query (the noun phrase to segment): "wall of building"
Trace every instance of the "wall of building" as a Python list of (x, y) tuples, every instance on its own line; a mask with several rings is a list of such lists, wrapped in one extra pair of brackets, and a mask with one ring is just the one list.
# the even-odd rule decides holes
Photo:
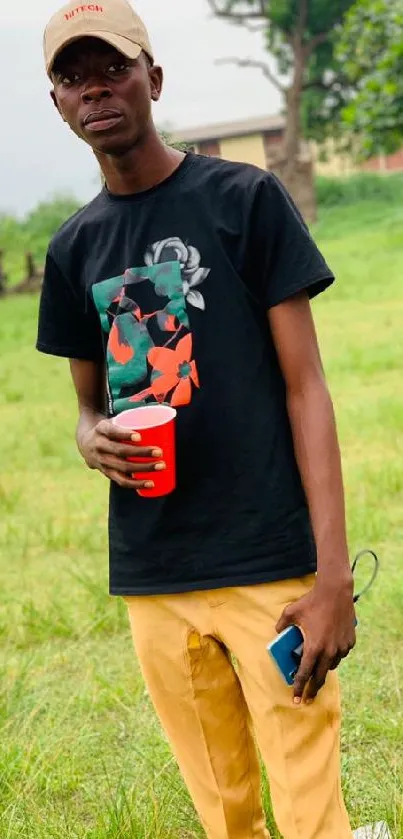
[[(348, 176), (361, 171), (388, 172), (403, 171), (403, 149), (391, 155), (383, 155), (372, 159), (362, 164), (357, 164), (352, 155), (340, 153), (335, 142), (330, 139), (325, 144), (320, 146), (314, 142), (302, 144), (303, 156), (307, 159), (312, 157), (314, 168), (316, 174), (330, 177), (337, 177)], [(232, 161), (250, 163), (264, 169), (270, 169), (273, 162), (272, 158), (282, 140), (282, 133), (278, 132), (265, 132), (229, 138), (205, 140), (193, 144), (196, 151), (202, 154), (220, 157)]]
[(362, 169), (368, 171), (384, 173), (387, 172), (394, 172), (403, 171), (403, 149), (402, 149), (393, 154), (387, 155), (382, 155), (373, 158), (362, 164)]
[(219, 157), (221, 156), (220, 147), (220, 142), (217, 140), (209, 140), (207, 141), (202, 141), (198, 143), (196, 148), (198, 153), (202, 155)]
[(254, 134), (252, 135), (222, 139), (220, 141), (220, 148), (221, 158), (237, 162), (244, 162), (252, 164), (266, 170), (266, 159), (264, 142), (262, 134)]
[(276, 132), (264, 132), (263, 136), (263, 140), (265, 155), (265, 168), (270, 171), (273, 161), (274, 157), (278, 154), (280, 145), (281, 145), (283, 137), (283, 133), (281, 130)]
[(320, 146), (312, 141), (311, 146), (311, 152), (316, 174), (331, 177), (346, 176), (355, 173), (358, 169), (350, 155), (340, 153), (335, 142), (329, 139), (326, 143)]

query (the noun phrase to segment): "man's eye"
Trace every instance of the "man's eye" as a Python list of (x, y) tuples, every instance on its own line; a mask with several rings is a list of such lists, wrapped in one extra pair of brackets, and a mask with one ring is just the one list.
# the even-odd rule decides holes
[(127, 70), (128, 66), (129, 65), (125, 62), (113, 62), (115, 63), (109, 65), (107, 69), (107, 73), (111, 75), (115, 75), (121, 73), (122, 73)]
[(65, 86), (69, 86), (79, 81), (79, 74), (77, 73), (72, 73), (68, 74), (60, 74), (60, 75), (59, 79), (61, 84)]

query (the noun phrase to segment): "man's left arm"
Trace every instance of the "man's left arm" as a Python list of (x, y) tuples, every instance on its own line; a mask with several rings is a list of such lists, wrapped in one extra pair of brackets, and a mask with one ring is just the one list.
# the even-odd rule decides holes
[(316, 582), (312, 591), (298, 602), (287, 607), (276, 628), (279, 632), (293, 624), (300, 626), (305, 638), (304, 655), (296, 679), (294, 689), (295, 702), (299, 704), (303, 698), (307, 701), (313, 700), (325, 682), (328, 671), (337, 667), (355, 645), (355, 613), (353, 599), (353, 581), (348, 554), (342, 469), (334, 412), (323, 369), (308, 294), (302, 292), (269, 309), (268, 316), (271, 331), (286, 386), (288, 412), (291, 425), (296, 456), (309, 509), (318, 555), (318, 569)]

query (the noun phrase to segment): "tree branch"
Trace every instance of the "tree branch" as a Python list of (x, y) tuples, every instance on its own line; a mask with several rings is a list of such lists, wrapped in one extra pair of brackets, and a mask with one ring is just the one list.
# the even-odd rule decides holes
[(308, 16), (308, 0), (300, 0), (300, 10), (298, 22), (296, 30), (296, 33), (302, 41), (307, 24)]
[(325, 32), (319, 33), (317, 35), (313, 36), (310, 40), (305, 43), (304, 48), (305, 54), (308, 58), (315, 50), (319, 46), (324, 43), (328, 40), (330, 36), (330, 32), (329, 31)]
[(315, 89), (321, 90), (325, 92), (330, 92), (338, 85), (345, 86), (348, 84), (350, 84), (346, 78), (342, 76), (337, 76), (330, 81), (326, 82), (321, 78), (314, 79), (311, 81), (306, 82), (303, 86), (304, 91)]
[(262, 61), (251, 59), (246, 59), (231, 57), (227, 58), (219, 59), (216, 62), (217, 65), (234, 64), (239, 67), (248, 67), (258, 69), (260, 69), (263, 74), (273, 86), (275, 86), (277, 90), (283, 94), (285, 94), (287, 88), (280, 83), (280, 82), (270, 69), (269, 65)]
[(247, 30), (253, 33), (260, 33), (265, 31), (267, 26), (267, 23), (262, 23), (253, 25), (252, 23), (244, 22), (244, 25)]
[(320, 90), (327, 91), (331, 89), (331, 85), (327, 85), (323, 80), (319, 78), (308, 82), (303, 84), (303, 90), (306, 91), (316, 89)]
[(240, 22), (255, 19), (262, 19), (266, 20), (265, 0), (259, 0), (258, 7), (257, 9), (243, 12), (238, 12), (232, 11), (229, 4), (223, 9), (218, 7), (217, 0), (207, 0), (211, 10), (216, 17), (231, 20), (235, 22)]
[(331, 91), (337, 81), (333, 81), (328, 84), (319, 78), (308, 82), (303, 85), (303, 90), (305, 91), (309, 90), (316, 89), (324, 91)]
[(295, 25), (287, 34), (287, 40), (294, 52), (302, 52), (304, 37), (304, 33), (307, 25), (308, 17), (308, 0), (299, 0), (300, 2), (298, 18)]

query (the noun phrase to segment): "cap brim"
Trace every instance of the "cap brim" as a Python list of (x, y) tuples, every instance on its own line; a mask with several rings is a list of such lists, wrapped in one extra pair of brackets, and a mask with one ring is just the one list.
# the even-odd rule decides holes
[(47, 72), (50, 77), (56, 59), (64, 49), (72, 43), (87, 37), (91, 37), (99, 39), (107, 43), (115, 48), (127, 58), (133, 60), (137, 59), (143, 50), (142, 46), (134, 43), (128, 39), (117, 34), (104, 31), (90, 31), (83, 34), (81, 34), (67, 40), (57, 49), (51, 57), (47, 67)]

